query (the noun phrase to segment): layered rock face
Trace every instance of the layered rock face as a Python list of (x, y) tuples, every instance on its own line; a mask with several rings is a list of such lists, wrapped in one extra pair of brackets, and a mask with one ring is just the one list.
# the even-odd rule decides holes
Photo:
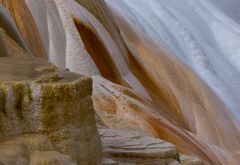
[(101, 162), (101, 148), (95, 121), (92, 101), (91, 97), (92, 87), (92, 82), (91, 78), (71, 73), (66, 70), (60, 70), (55, 68), (52, 64), (40, 59), (33, 59), (27, 58), (23, 59), (7, 58), (1, 58), (0, 61), (1, 66), (0, 83), (0, 98), (1, 102), (0, 113), (0, 136), (2, 137), (15, 136), (27, 133), (39, 133), (47, 135), (51, 140), (58, 150), (65, 154), (70, 155), (78, 164), (97, 164)]

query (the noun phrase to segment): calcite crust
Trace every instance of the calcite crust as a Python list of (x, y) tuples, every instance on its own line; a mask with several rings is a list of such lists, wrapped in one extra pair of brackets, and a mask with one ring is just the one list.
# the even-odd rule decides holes
[[(92, 91), (92, 80), (91, 78), (72, 73), (66, 70), (54, 69), (54, 66), (46, 62), (37, 62), (36, 59), (28, 60), (30, 59), (21, 59), (21, 66), (18, 62), (18, 69), (26, 68), (26, 65), (31, 65), (31, 73), (37, 73), (37, 77), (31, 74), (27, 74), (20, 76), (18, 74), (18, 80), (3, 80), (0, 83), (0, 98), (1, 102), (0, 111), (0, 137), (15, 136), (27, 133), (40, 133), (48, 136), (56, 147), (58, 151), (70, 156), (80, 164), (98, 164), (101, 160), (101, 151), (100, 142), (95, 121), (93, 105), (91, 97)], [(11, 66), (14, 61), (9, 60), (9, 61), (4, 58), (6, 67), (5, 70), (9, 71), (8, 76), (13, 77), (17, 70), (11, 70), (7, 68), (6, 60)]]

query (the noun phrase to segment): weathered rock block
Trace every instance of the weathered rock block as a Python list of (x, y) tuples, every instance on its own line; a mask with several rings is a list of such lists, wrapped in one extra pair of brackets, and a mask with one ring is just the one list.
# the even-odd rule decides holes
[(26, 133), (41, 133), (47, 135), (57, 148), (61, 152), (69, 155), (80, 164), (98, 164), (101, 160), (101, 148), (94, 115), (93, 105), (91, 97), (92, 91), (92, 78), (81, 76), (77, 74), (71, 73), (66, 70), (60, 70), (55, 68), (52, 64), (40, 59), (32, 59), (28, 58), (24, 59), (6, 58), (0, 58), (0, 65), (1, 66), (0, 77), (0, 137), (19, 135)]

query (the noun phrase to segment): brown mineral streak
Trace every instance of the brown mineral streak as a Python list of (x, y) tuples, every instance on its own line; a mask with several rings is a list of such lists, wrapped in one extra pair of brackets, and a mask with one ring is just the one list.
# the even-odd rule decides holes
[(4, 33), (2, 33), (2, 39), (4, 44), (5, 50), (5, 52), (2, 57), (29, 57), (30, 55), (21, 47), (12, 39), (6, 34)]
[(26, 43), (32, 54), (37, 57), (42, 57), (46, 58), (47, 56), (43, 46), (43, 44), (40, 38), (40, 36), (37, 28), (30, 11), (29, 10), (24, 0), (2, 0), (2, 3), (3, 5), (6, 9), (12, 16), (15, 22), (17, 27), (21, 34), (21, 35)]
[[(228, 150), (237, 153), (240, 147), (237, 139), (240, 139), (240, 133), (234, 122), (233, 116), (223, 103), (219, 99), (193, 72), (176, 58), (159, 47), (135, 29), (130, 28), (126, 22), (122, 18), (118, 17), (118, 24), (123, 35), (127, 45), (131, 45), (129, 48), (133, 54), (129, 53), (130, 60), (129, 63), (131, 69), (148, 91), (152, 98), (157, 111), (161, 112), (162, 116), (171, 121), (174, 125), (178, 126), (177, 130), (173, 126), (166, 123), (164, 126), (161, 120), (152, 116), (142, 115), (147, 117), (149, 122), (155, 126), (159, 133), (159, 137), (163, 138), (177, 145), (181, 150), (185, 151), (189, 149), (190, 152), (195, 154), (212, 164), (224, 164), (223, 158), (220, 160), (212, 150), (211, 146), (216, 145), (224, 150)], [(231, 157), (225, 156), (226, 160)], [(190, 133), (185, 133), (186, 131)]]
[(117, 44), (124, 58), (127, 58), (127, 50), (124, 42), (119, 32), (118, 28), (110, 11), (104, 0), (76, 0), (77, 2), (85, 8), (92, 14), (97, 18), (110, 34), (114, 40)]
[(79, 20), (75, 18), (73, 18), (75, 25), (79, 33), (84, 44), (86, 49), (93, 60), (97, 66), (100, 71), (100, 72), (103, 77), (116, 83), (127, 85), (127, 83), (122, 79), (121, 78), (120, 74), (116, 68), (116, 67), (108, 51), (105, 47), (102, 42), (94, 31), (94, 30), (90, 28), (90, 27)]

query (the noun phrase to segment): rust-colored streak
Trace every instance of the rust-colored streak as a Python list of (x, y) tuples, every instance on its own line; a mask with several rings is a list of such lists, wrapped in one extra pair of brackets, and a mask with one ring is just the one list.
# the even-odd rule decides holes
[[(155, 104), (155, 109), (160, 111), (164, 111), (165, 113), (165, 117), (169, 120), (175, 123), (176, 123), (183, 128), (190, 129), (188, 125), (183, 122), (181, 121), (183, 120), (176, 118), (174, 121), (171, 117), (171, 114), (169, 110), (170, 108), (171, 110), (171, 106), (166, 103), (163, 97), (164, 94), (159, 90), (159, 88), (158, 84), (153, 81), (149, 76), (147, 72), (143, 69), (141, 65), (134, 57), (131, 52), (128, 53), (129, 63), (129, 68), (140, 81), (147, 90), (151, 97), (152, 97)], [(155, 94), (156, 92), (157, 94), (157, 95)]]
[[(160, 137), (173, 143), (183, 150), (186, 150), (199, 156), (212, 164), (224, 164), (224, 160), (217, 160), (217, 156), (207, 156), (210, 155), (214, 155), (212, 146), (217, 146), (223, 150), (227, 150), (233, 153), (239, 152), (240, 143), (239, 145), (240, 134), (233, 117), (231, 113), (222, 102), (205, 84), (201, 79), (197, 76), (185, 65), (178, 59), (165, 51), (149, 39), (136, 29), (132, 27), (120, 17), (117, 17), (118, 23), (127, 45), (130, 46), (131, 53), (129, 53), (129, 66), (138, 79), (139, 79), (151, 96), (155, 106), (155, 109), (159, 111), (163, 117), (175, 125), (175, 129), (167, 122), (162, 124), (162, 119), (158, 118), (149, 117), (148, 121), (157, 129)], [(198, 138), (193, 138), (192, 134), (197, 137)]]
[(13, 18), (20, 33), (31, 52), (34, 56), (38, 57), (42, 57), (46, 58), (47, 56), (42, 42), (36, 25), (30, 11), (29, 10), (24, 0), (2, 0), (2, 4)]
[(114, 40), (117, 44), (119, 48), (119, 49), (124, 56), (124, 58), (127, 58), (127, 50), (121, 35), (120, 36), (119, 30), (109, 9), (104, 0), (76, 0), (79, 4), (85, 8), (93, 15), (99, 20), (104, 27), (110, 34)]
[(105, 78), (116, 83), (122, 84), (126, 84), (121, 78), (121, 77), (118, 71), (115, 66), (110, 54), (92, 29), (90, 29), (90, 27), (79, 20), (78, 20), (75, 18), (73, 19), (79, 33), (87, 51), (91, 57), (94, 61), (100, 71), (101, 75)]

